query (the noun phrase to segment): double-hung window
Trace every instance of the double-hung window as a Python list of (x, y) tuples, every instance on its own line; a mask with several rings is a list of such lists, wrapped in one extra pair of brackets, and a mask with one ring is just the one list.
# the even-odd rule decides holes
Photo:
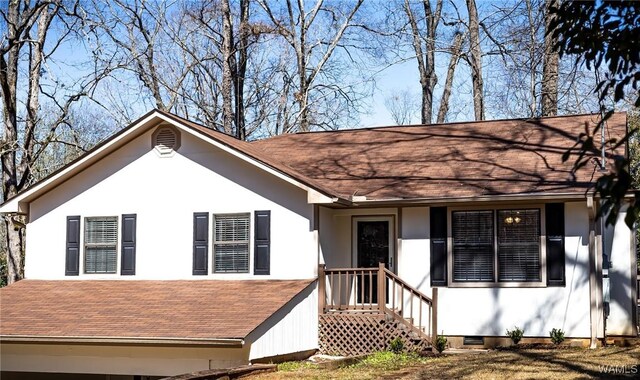
[(540, 209), (499, 209), (492, 210), (453, 211), (451, 222), (452, 250), (452, 279), (454, 283), (505, 283), (509, 282), (522, 283), (538, 283), (542, 281), (541, 238), (540, 227), (541, 223)]
[(85, 273), (116, 273), (117, 261), (118, 217), (85, 217), (84, 242), (84, 269)]
[(214, 215), (214, 242), (213, 246), (214, 252), (214, 273), (230, 272), (245, 273), (249, 272), (249, 243), (250, 235), (249, 231), (250, 219), (250, 214), (245, 213), (241, 214), (218, 214)]

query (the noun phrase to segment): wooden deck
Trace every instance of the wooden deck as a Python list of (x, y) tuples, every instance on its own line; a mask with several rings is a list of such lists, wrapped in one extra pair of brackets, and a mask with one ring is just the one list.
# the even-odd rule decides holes
[(431, 297), (429, 297), (407, 283), (390, 271), (382, 263), (376, 268), (347, 268), (327, 269), (322, 265), (318, 269), (319, 294), (320, 349), (323, 353), (345, 355), (358, 355), (387, 349), (390, 341), (397, 338), (401, 339), (408, 350), (424, 350), (429, 348), (437, 335), (437, 288), (433, 289)]

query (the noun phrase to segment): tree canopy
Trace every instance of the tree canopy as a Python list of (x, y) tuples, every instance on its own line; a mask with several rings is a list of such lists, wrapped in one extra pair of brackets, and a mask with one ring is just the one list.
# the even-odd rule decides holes
[[(608, 156), (613, 160), (613, 167), (597, 180), (595, 191), (603, 200), (599, 215), (606, 215), (608, 225), (613, 223), (617, 218), (626, 197), (632, 195), (634, 199), (626, 215), (626, 223), (632, 227), (640, 214), (640, 196), (633, 187), (632, 165), (627, 157), (607, 153), (604, 146), (598, 143), (599, 135), (606, 126), (606, 121), (613, 112), (615, 104), (628, 99), (636, 107), (640, 107), (640, 37), (640, 3), (633, 1), (598, 1), (594, 2), (566, 1), (558, 7), (553, 7), (552, 11), (557, 16), (552, 22), (548, 33), (552, 33), (556, 39), (556, 47), (561, 55), (575, 57), (575, 65), (585, 64), (588, 68), (603, 76), (598, 82), (594, 91), (600, 100), (602, 119), (592, 130), (584, 133), (576, 147), (580, 151), (579, 158), (575, 163), (576, 168), (586, 165), (589, 159), (589, 154)], [(631, 129), (621, 141), (608, 141), (610, 147), (616, 147), (633, 139), (637, 129)], [(607, 102), (612, 97), (612, 103)]]

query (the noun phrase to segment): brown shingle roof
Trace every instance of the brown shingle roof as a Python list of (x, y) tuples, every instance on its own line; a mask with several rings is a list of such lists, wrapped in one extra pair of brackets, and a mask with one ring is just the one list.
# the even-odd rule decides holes
[[(568, 194), (583, 193), (598, 176), (595, 165), (588, 165), (574, 175), (570, 172), (576, 156), (562, 163), (562, 154), (576, 143), (579, 134), (585, 131), (585, 122), (593, 129), (598, 119), (593, 114), (535, 119), (525, 119), (377, 128), (328, 132), (316, 132), (285, 135), (254, 142), (252, 145), (345, 198), (352, 195), (365, 196), (369, 199), (460, 198), (510, 194)], [(607, 137), (620, 139), (626, 131), (626, 113), (616, 113), (608, 122)], [(616, 153), (624, 154), (624, 146)]]
[(55, 281), (23, 280), (0, 290), (0, 335), (5, 339), (17, 336), (53, 337), (139, 338), (196, 339), (219, 339), (244, 338), (258, 326), (311, 283), (311, 280), (289, 281), (270, 280), (232, 281), (212, 280), (190, 281), (94, 281)]
[(224, 133), (220, 132), (167, 112), (159, 110), (155, 111), (207, 136), (231, 148), (248, 156), (249, 157), (290, 177), (309, 187), (321, 192), (326, 195), (334, 196), (336, 195), (331, 188), (307, 176), (303, 173), (289, 166), (281, 160), (275, 159), (269, 154), (251, 144), (251, 143), (237, 139)]

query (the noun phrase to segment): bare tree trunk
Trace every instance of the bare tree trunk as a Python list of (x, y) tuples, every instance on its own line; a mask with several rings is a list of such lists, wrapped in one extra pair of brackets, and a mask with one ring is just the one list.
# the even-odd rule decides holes
[(472, 79), (474, 110), (475, 120), (484, 120), (484, 99), (483, 88), (482, 65), (482, 57), (479, 34), (479, 20), (475, 0), (466, 0), (469, 18), (469, 26), (470, 48), (471, 57), (470, 62)]
[(222, 77), (223, 119), (223, 126), (225, 133), (232, 135), (233, 133), (234, 115), (233, 108), (233, 95), (234, 91), (233, 78), (233, 72), (235, 67), (234, 40), (229, 0), (222, 0), (223, 32), (222, 56), (223, 60)]
[[(409, 0), (405, 0), (404, 9), (409, 21), (411, 27), (412, 37), (412, 43), (416, 57), (420, 78), (422, 98), (421, 109), (421, 124), (430, 124), (432, 120), (433, 98), (433, 94), (437, 81), (437, 77), (435, 71), (435, 44), (437, 27), (440, 19), (442, 4), (442, 0), (437, 0), (435, 12), (431, 10), (430, 0), (423, 0), (423, 8), (426, 27), (426, 36), (422, 37), (417, 20), (410, 6)], [(425, 40), (425, 50), (423, 53), (422, 40)]]
[(453, 44), (451, 48), (451, 56), (448, 68), (444, 87), (437, 118), (437, 123), (444, 123), (449, 107), (449, 100), (451, 93), (454, 77), (456, 67), (460, 58), (463, 39), (463, 33), (456, 33)]
[[(0, 41), (0, 94), (2, 98), (4, 129), (1, 158), (2, 164), (2, 194), (4, 200), (10, 199), (29, 186), (34, 177), (33, 168), (49, 145), (57, 139), (56, 132), (59, 125), (66, 124), (70, 106), (75, 102), (86, 96), (99, 80), (108, 74), (108, 69), (82, 84), (66, 87), (65, 101), (56, 96), (58, 90), (64, 88), (64, 84), (45, 87), (40, 82), (45, 61), (60, 47), (65, 38), (78, 24), (78, 15), (72, 10), (76, 4), (60, 0), (46, 1), (10, 1), (6, 7), (0, 7), (0, 15), (8, 26)], [(24, 226), (23, 215), (11, 214), (3, 216), (3, 222), (6, 232), (8, 283), (12, 283), (22, 278)], [(42, 120), (40, 106), (40, 94), (46, 95), (59, 109), (59, 113), (49, 112), (47, 125)], [(65, 17), (61, 24), (66, 30), (61, 29), (52, 43), (47, 45), (47, 35), (54, 17)], [(25, 73), (26, 99), (18, 99), (18, 72)], [(18, 119), (18, 104), (22, 104), (25, 114), (24, 118)], [(29, 66), (26, 70), (20, 67), (21, 63), (26, 61)]]
[[(297, 0), (295, 7), (290, 0), (286, 0), (286, 10), (282, 14), (274, 12), (267, 0), (259, 0), (258, 2), (265, 11), (278, 32), (293, 49), (296, 59), (296, 79), (291, 79), (297, 82), (298, 88), (292, 97), (298, 109), (296, 120), (291, 126), (287, 121), (283, 121), (282, 125), (289, 124), (287, 128), (283, 128), (282, 133), (290, 133), (297, 125), (298, 131), (309, 131), (314, 121), (310, 103), (318, 75), (325, 71), (326, 65), (341, 41), (347, 29), (352, 26), (352, 19), (362, 4), (364, 0), (356, 0), (353, 5), (349, 5), (349, 10), (345, 15), (341, 24), (337, 24), (336, 12), (332, 11), (330, 6), (326, 6), (323, 0), (317, 0), (311, 9), (306, 9), (303, 1)], [(330, 13), (335, 23), (331, 29), (323, 31), (317, 41), (312, 44), (307, 40), (307, 35), (312, 28), (319, 12), (326, 12)], [(309, 59), (313, 50), (319, 51), (318, 45), (325, 47), (324, 53), (316, 60)]]
[(22, 240), (24, 228), (19, 215), (10, 214), (3, 217), (6, 230), (7, 260), (7, 284), (11, 284), (18, 281), (23, 278), (23, 259)]
[[(21, 189), (20, 183), (24, 184), (29, 176), (29, 172), (23, 174), (22, 180), (18, 177), (20, 168), (24, 164), (18, 164), (17, 157), (19, 142), (17, 118), (17, 82), (20, 48), (19, 40), (24, 30), (28, 32), (38, 18), (37, 14), (47, 7), (37, 3), (31, 10), (26, 4), (23, 10), (19, 1), (13, 1), (8, 4), (6, 16), (8, 26), (7, 35), (7, 43), (3, 42), (0, 57), (0, 85), (3, 102), (4, 128), (2, 162), (2, 181), (3, 199), (6, 200), (16, 195)], [(7, 283), (10, 284), (22, 279), (22, 227), (18, 222), (17, 215), (4, 215), (4, 222), (6, 229), (7, 263), (8, 270)], [(39, 91), (31, 86), (35, 84), (30, 77), (29, 86), (29, 99), (27, 105), (27, 119), (32, 120), (33, 113), (38, 111), (30, 108), (33, 104), (32, 91)], [(24, 152), (20, 161), (25, 161), (25, 155), (31, 156), (32, 152)], [(33, 58), (30, 62), (30, 75), (34, 67)], [(36, 48), (36, 54), (42, 50)], [(34, 127), (27, 125), (27, 130)], [(36, 61), (36, 65), (39, 71), (39, 66)]]
[(528, 63), (529, 85), (529, 117), (537, 117), (538, 98), (537, 93), (538, 69), (538, 54), (537, 43), (538, 35), (537, 31), (536, 18), (534, 14), (534, 7), (530, 0), (526, 0), (525, 2), (527, 14), (526, 12), (528, 24), (528, 54), (529, 58)]
[[(20, 12), (20, 2), (14, 1), (8, 4), (7, 16), (8, 20), (7, 40), (15, 41), (5, 48), (3, 43), (3, 50), (0, 55), (0, 86), (2, 93), (4, 124), (3, 146), (2, 153), (2, 181), (3, 199), (6, 200), (17, 194), (17, 160), (16, 156), (18, 141), (17, 110), (16, 94), (17, 90), (17, 73), (19, 57), (19, 45), (16, 41), (19, 37), (17, 29), (19, 25), (18, 21)], [(9, 247), (9, 253), (8, 262), (13, 254)]]
[[(306, 35), (310, 24), (307, 24), (306, 15), (306, 11), (302, 2), (297, 1), (300, 26), (298, 33), (298, 40), (293, 43), (296, 54), (299, 83), (299, 91), (294, 96), (299, 105), (299, 131), (306, 132), (310, 130), (309, 109), (309, 79), (307, 76), (307, 47)], [(293, 17), (291, 0), (287, 0), (288, 12), (290, 16), (289, 22), (294, 38), (296, 34), (295, 29), (296, 20)], [(318, 0), (318, 6), (322, 6), (323, 0)]]
[(50, 25), (57, 10), (52, 10), (45, 6), (41, 12), (37, 22), (37, 31), (36, 46), (29, 48), (29, 81), (27, 98), (26, 117), (25, 124), (26, 124), (24, 140), (24, 152), (20, 160), (18, 168), (18, 172), (23, 174), (21, 180), (17, 188), (22, 189), (31, 177), (31, 165), (34, 161), (35, 145), (35, 136), (36, 128), (39, 123), (39, 100), (41, 71), (44, 57), (43, 48)]
[(240, 14), (239, 37), (239, 45), (237, 48), (238, 54), (234, 76), (235, 104), (235, 115), (236, 137), (241, 140), (246, 140), (246, 127), (244, 97), (244, 83), (247, 70), (248, 50), (250, 30), (249, 19), (249, 10), (250, 0), (240, 0)]
[[(542, 116), (553, 116), (557, 114), (558, 102), (557, 96), (558, 90), (558, 66), (559, 58), (558, 53), (553, 47), (555, 43), (552, 33), (545, 33), (544, 44), (543, 74), (542, 81)], [(550, 7), (559, 7), (558, 0), (545, 0), (545, 32), (548, 31), (549, 27), (555, 16), (549, 11)]]

